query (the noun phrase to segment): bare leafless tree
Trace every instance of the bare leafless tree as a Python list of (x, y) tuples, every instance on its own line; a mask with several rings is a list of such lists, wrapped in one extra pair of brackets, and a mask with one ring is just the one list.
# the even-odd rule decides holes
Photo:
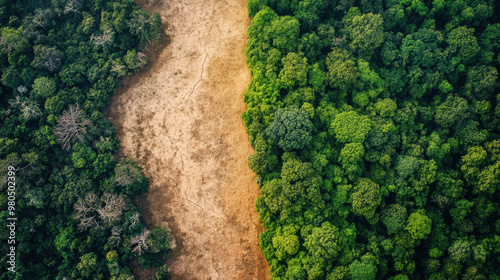
[(84, 199), (80, 199), (76, 202), (74, 206), (75, 214), (74, 218), (79, 222), (78, 226), (80, 230), (95, 229), (100, 228), (99, 222), (97, 218), (98, 216), (97, 209), (99, 206), (99, 201), (97, 195), (94, 193), (88, 193)]
[(42, 111), (40, 110), (39, 105), (37, 102), (30, 100), (22, 100), (20, 96), (17, 96), (13, 99), (9, 100), (9, 103), (12, 107), (19, 108), (22, 114), (22, 117), (26, 120), (32, 119), (33, 118), (37, 118), (43, 115)]
[(32, 22), (41, 27), (45, 30), (46, 30), (46, 27), (45, 26), (50, 22), (54, 15), (54, 12), (50, 9), (36, 9), (34, 15), (33, 20), (34, 21)]
[(141, 255), (147, 250), (148, 250), (147, 240), (150, 232), (145, 228), (144, 228), (141, 234), (138, 235), (133, 238), (132, 238), (130, 242), (133, 247), (132, 252), (139, 254), (137, 255)]
[(106, 28), (102, 34), (100, 35), (91, 34), (91, 40), (95, 45), (100, 46), (110, 46), (113, 44), (114, 38), (114, 34), (115, 34), (110, 28)]
[(84, 111), (77, 106), (70, 105), (68, 109), (63, 114), (58, 117), (56, 126), (54, 128), (54, 134), (58, 143), (62, 145), (63, 149), (68, 150), (70, 149), (71, 145), (77, 141), (83, 142), (88, 130), (92, 125), (90, 121), (86, 119), (84, 115)]
[(109, 242), (113, 243), (112, 247), (117, 247), (121, 242), (121, 236), (122, 228), (118, 227), (119, 226), (114, 226), (111, 230), (111, 235), (108, 239)]
[(133, 215), (129, 217), (128, 221), (130, 225), (129, 224), (129, 228), (133, 228), (134, 227), (138, 224), (139, 224), (140, 219), (140, 215), (139, 212), (134, 212), (134, 214), (131, 214)]
[(104, 193), (101, 199), (102, 203), (101, 207), (97, 209), (100, 218), (106, 226), (110, 226), (121, 219), (122, 213), (126, 205), (125, 200), (120, 196), (116, 194)]
[(21, 85), (17, 87), (17, 91), (22, 94), (24, 94), (28, 92), (28, 88), (25, 86)]
[(83, 0), (68, 0), (65, 6), (64, 10), (64, 14), (67, 14), (73, 12), (79, 13), (81, 14), (80, 10), (82, 9), (84, 2)]
[(140, 68), (147, 64), (147, 56), (146, 54), (142, 52), (138, 52), (137, 54), (138, 66)]

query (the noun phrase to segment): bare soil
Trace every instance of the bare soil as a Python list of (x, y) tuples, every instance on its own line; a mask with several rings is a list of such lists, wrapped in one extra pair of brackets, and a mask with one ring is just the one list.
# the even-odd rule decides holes
[[(250, 80), (249, 70), (245, 62), (244, 50), (247, 39), (246, 31), (250, 23), (247, 13), (245, 0), (139, 0), (138, 4), (150, 11), (160, 13), (164, 22), (161, 39), (147, 49), (151, 62), (140, 72), (123, 80), (122, 86), (113, 97), (107, 110), (108, 119), (114, 124), (121, 143), (119, 155), (133, 158), (143, 169), (150, 183), (150, 191), (136, 201), (143, 211), (148, 226), (167, 221), (177, 245), (168, 263), (173, 279), (269, 279), (269, 268), (262, 256), (258, 242), (258, 236), (262, 231), (254, 205), (259, 192), (254, 173), (247, 167), (247, 157), (253, 153), (240, 116), (245, 109), (243, 95)], [(134, 264), (134, 271), (138, 279), (151, 279), (155, 270), (145, 270)]]

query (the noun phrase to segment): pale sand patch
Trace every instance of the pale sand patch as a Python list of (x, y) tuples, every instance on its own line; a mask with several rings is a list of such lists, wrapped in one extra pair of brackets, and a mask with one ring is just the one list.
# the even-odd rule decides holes
[[(245, 109), (243, 95), (250, 80), (249, 70), (245, 62), (244, 50), (247, 39), (246, 31), (250, 23), (247, 13), (245, 0), (163, 0), (151, 1), (143, 0), (137, 2), (145, 9), (160, 13), (164, 22), (162, 39), (153, 48), (158, 49), (150, 64), (138, 74), (123, 80), (123, 85), (112, 99), (106, 115), (114, 125), (121, 143), (119, 154), (136, 160), (143, 169), (150, 182), (150, 192), (137, 199), (149, 226), (166, 221), (172, 230), (177, 246), (169, 263), (173, 279), (269, 279), (269, 268), (262, 256), (258, 242), (258, 235), (262, 231), (254, 205), (259, 192), (254, 173), (247, 167), (247, 157), (253, 153), (240, 116)], [(154, 271), (134, 268), (139, 279), (150, 279)]]

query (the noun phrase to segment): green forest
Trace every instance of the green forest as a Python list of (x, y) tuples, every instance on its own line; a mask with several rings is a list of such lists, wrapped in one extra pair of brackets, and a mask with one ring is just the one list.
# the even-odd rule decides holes
[[(147, 13), (130, 0), (55, 0), (49, 1), (27, 0), (0, 0), (0, 188), (0, 217), (3, 226), (0, 232), (0, 266), (2, 270), (0, 279), (135, 279), (129, 266), (132, 261), (137, 261), (143, 268), (154, 267), (160, 268), (153, 279), (170, 279), (169, 272), (164, 262), (171, 252), (170, 231), (161, 223), (150, 229), (146, 227), (140, 211), (132, 202), (134, 196), (147, 192), (149, 184), (141, 169), (130, 159), (115, 157), (119, 143), (112, 125), (104, 118), (103, 111), (119, 84), (118, 79), (137, 71), (148, 62), (142, 48), (159, 36), (160, 15)], [(15, 216), (15, 231), (4, 230), (6, 221)]]
[(438, 279), (491, 280), (500, 278), (500, 96), (497, 70), (500, 63), (500, 8), (494, 0), (250, 0), (247, 8), (252, 21), (248, 30), (249, 40), (245, 51), (252, 78), (244, 97), (247, 107), (242, 116), (255, 151), (248, 159), (249, 166), (256, 173), (261, 193), (255, 204), (265, 231), (260, 235), (260, 244), (264, 257), (270, 265), (271, 279), (350, 279), (354, 280), (385, 279)]

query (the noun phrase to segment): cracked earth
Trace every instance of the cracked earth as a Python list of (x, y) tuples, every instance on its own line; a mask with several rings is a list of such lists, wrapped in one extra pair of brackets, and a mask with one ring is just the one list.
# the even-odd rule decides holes
[[(124, 79), (121, 86), (111, 101), (107, 111), (108, 118), (114, 125), (121, 143), (119, 154), (134, 159), (143, 169), (150, 182), (150, 192), (136, 200), (143, 211), (147, 224), (151, 227), (160, 222), (168, 222), (177, 245), (168, 263), (173, 279), (269, 279), (268, 268), (262, 256), (258, 243), (258, 235), (262, 230), (253, 204), (259, 194), (255, 176), (247, 165), (247, 157), (253, 153), (240, 116), (245, 109), (243, 95), (250, 80), (249, 70), (245, 62), (244, 50), (247, 39), (246, 31), (250, 23), (247, 13), (245, 0), (141, 0), (137, 3), (147, 10), (160, 13), (163, 21), (161, 40), (149, 48), (150, 63), (138, 74)], [(134, 271), (138, 279), (151, 279), (155, 270), (144, 270), (135, 265)]]

